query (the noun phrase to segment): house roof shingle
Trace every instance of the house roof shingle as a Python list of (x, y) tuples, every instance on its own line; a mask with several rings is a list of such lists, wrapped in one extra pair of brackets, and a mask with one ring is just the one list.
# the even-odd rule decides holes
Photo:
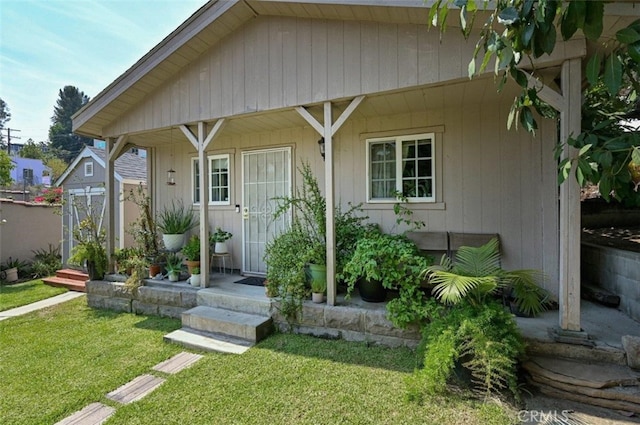
[[(126, 152), (119, 157), (115, 162), (115, 172), (119, 174), (124, 179), (147, 181), (147, 163), (146, 158), (141, 157), (132, 153)], [(106, 150), (94, 147), (87, 147), (104, 162), (106, 157)]]

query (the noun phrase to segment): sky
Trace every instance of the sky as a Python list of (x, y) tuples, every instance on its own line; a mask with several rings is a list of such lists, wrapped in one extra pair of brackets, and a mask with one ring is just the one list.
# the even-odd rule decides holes
[[(74, 86), (91, 98), (95, 96), (123, 73), (203, 5), (207, 0), (0, 0), (0, 96), (8, 105), (12, 117), (4, 126), (22, 131), (12, 133), (12, 140), (18, 143), (24, 143), (29, 139), (39, 142), (46, 141), (59, 90), (68, 85)], [(20, 140), (13, 139), (14, 135), (19, 136)]]

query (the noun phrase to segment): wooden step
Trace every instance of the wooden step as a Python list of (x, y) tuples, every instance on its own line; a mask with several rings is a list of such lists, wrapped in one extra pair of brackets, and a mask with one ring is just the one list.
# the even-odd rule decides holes
[(84, 281), (58, 277), (50, 277), (46, 278), (41, 279), (45, 284), (56, 287), (62, 287), (72, 291), (82, 292), (86, 292), (86, 285)]
[(62, 269), (57, 271), (56, 272), (56, 277), (62, 278), (70, 280), (74, 280), (78, 281), (85, 282), (90, 279), (87, 273), (73, 269)]

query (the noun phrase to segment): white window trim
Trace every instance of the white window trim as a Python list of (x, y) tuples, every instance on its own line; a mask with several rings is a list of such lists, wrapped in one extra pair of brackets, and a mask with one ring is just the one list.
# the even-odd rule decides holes
[[(212, 195), (211, 191), (212, 191), (210, 176), (210, 174), (207, 179), (209, 194), (209, 201), (208, 205), (213, 206), (227, 206), (231, 205), (232, 189), (233, 181), (232, 174), (232, 155), (227, 153), (228, 154), (223, 154), (207, 155), (209, 174), (211, 173), (211, 165), (214, 159), (227, 159), (228, 163), (229, 198), (228, 201), (211, 201)], [(191, 193), (193, 205), (200, 205), (200, 202), (195, 202), (195, 166), (198, 162), (198, 157), (191, 157)]]
[(84, 162), (84, 176), (87, 177), (92, 177), (94, 174), (94, 165), (93, 161), (88, 161)]
[(407, 198), (407, 202), (420, 203), (437, 203), (437, 191), (438, 183), (437, 168), (436, 135), (433, 131), (428, 133), (422, 133), (382, 137), (370, 138), (366, 139), (365, 147), (366, 151), (366, 193), (367, 203), (397, 203), (397, 198), (371, 198), (371, 173), (370, 150), (371, 144), (383, 142), (394, 142), (396, 151), (396, 191), (402, 192), (402, 142), (407, 140), (424, 139), (429, 139), (431, 142), (431, 155), (432, 161), (431, 165), (432, 187), (432, 195), (429, 197), (411, 197)]

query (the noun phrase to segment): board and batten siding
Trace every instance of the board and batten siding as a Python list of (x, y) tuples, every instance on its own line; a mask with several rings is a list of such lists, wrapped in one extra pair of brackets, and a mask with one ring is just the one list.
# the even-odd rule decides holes
[[(437, 184), (437, 203), (413, 204), (414, 218), (425, 222), (427, 231), (449, 231), (475, 233), (496, 233), (500, 235), (503, 254), (503, 266), (508, 269), (531, 268), (543, 271), (547, 279), (545, 286), (556, 294), (558, 289), (558, 205), (556, 167), (553, 154), (556, 138), (554, 121), (542, 120), (535, 139), (525, 132), (506, 129), (506, 120), (512, 99), (511, 94), (496, 95), (492, 79), (488, 79), (484, 85), (465, 83), (443, 88), (446, 92), (441, 104), (433, 108), (399, 115), (349, 119), (335, 136), (335, 174), (336, 202), (347, 208), (347, 203), (363, 203), (364, 213), (388, 232), (401, 232), (405, 228), (396, 226), (391, 203), (366, 203), (366, 138), (382, 135), (436, 132)], [(232, 161), (232, 184), (230, 206), (210, 206), (210, 229), (220, 226), (234, 234), (231, 244), (236, 268), (241, 264), (242, 214), (235, 212), (235, 204), (242, 204), (242, 151), (287, 146), (292, 146), (293, 166), (297, 168), (302, 161), (308, 161), (324, 191), (324, 164), (317, 147), (318, 134), (308, 126), (238, 135), (222, 135), (209, 146), (208, 154), (229, 153)], [(194, 148), (183, 138), (173, 147), (158, 147), (155, 166), (157, 170), (176, 169), (177, 186), (165, 186), (165, 173), (159, 172), (154, 198), (160, 207), (179, 197), (191, 203), (191, 159), (197, 156)], [(486, 100), (461, 103), (466, 97)], [(297, 171), (293, 183), (301, 183)]]
[[(181, 124), (316, 103), (324, 101), (466, 79), (468, 62), (475, 45), (450, 31), (441, 43), (438, 31), (428, 31), (426, 25), (308, 19), (268, 16), (261, 16), (250, 21), (214, 46), (134, 107), (116, 119), (104, 129), (105, 137), (169, 127)], [(584, 53), (584, 40), (559, 41), (553, 55), (545, 60), (556, 61), (564, 55), (575, 56)]]

